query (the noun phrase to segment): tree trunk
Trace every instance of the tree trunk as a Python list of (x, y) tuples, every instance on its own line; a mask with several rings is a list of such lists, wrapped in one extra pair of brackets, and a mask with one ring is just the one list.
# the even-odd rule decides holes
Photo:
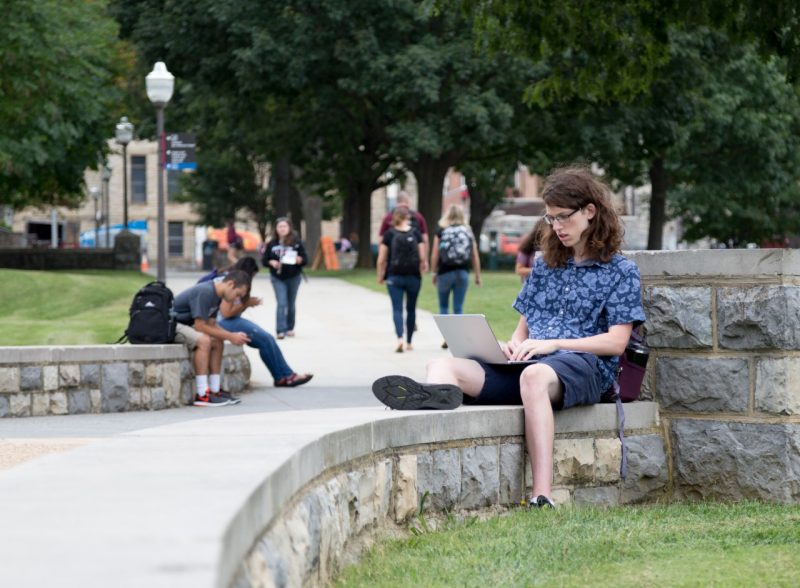
[(273, 165), (274, 193), (274, 213), (276, 217), (288, 216), (289, 210), (290, 188), (290, 163), (288, 158), (283, 157), (276, 160)]
[(306, 223), (305, 240), (306, 251), (309, 258), (308, 263), (310, 265), (314, 258), (321, 236), (322, 206), (322, 201), (320, 197), (316, 196), (308, 196), (302, 198), (303, 201), (304, 215)]
[(340, 228), (341, 236), (346, 236), (349, 240), (354, 232), (358, 235), (358, 202), (354, 191), (348, 191), (343, 199), (342, 208), (342, 219)]
[(663, 246), (663, 226), (665, 222), (666, 212), (666, 201), (668, 185), (664, 163), (664, 159), (659, 157), (653, 160), (652, 164), (649, 170), (649, 174), (651, 185), (650, 214), (647, 250), (660, 250)]
[(429, 232), (434, 231), (442, 215), (443, 187), (447, 171), (453, 164), (449, 158), (431, 159), (424, 158), (416, 162), (409, 164), (409, 168), (414, 174), (417, 180), (419, 197), (418, 202), (418, 208), (424, 217), (428, 226)]
[(358, 236), (358, 256), (356, 267), (361, 268), (374, 268), (371, 244), (371, 199), (373, 188), (372, 180), (367, 182), (357, 182), (355, 187), (356, 191), (353, 193), (356, 202), (355, 209), (358, 226), (357, 232)]
[(289, 193), (290, 191), (289, 210), (289, 214), (294, 228), (301, 238), (304, 238), (302, 227), (302, 222), (304, 219), (304, 207), (305, 197), (301, 197), (300, 193), (293, 183), (290, 180)]
[(469, 190), (470, 198), (470, 216), (469, 223), (474, 235), (477, 240), (479, 240), (483, 224), (486, 219), (493, 209), (495, 204), (485, 197), (483, 189), (476, 184), (470, 184)]

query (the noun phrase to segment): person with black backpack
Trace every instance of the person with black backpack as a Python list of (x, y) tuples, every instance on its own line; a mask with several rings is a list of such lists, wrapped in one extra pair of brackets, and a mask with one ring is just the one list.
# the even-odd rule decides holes
[[(460, 206), (452, 204), (439, 222), (439, 229), (434, 237), (434, 241), (431, 260), (433, 283), (437, 288), (440, 314), (448, 314), (450, 296), (452, 292), (453, 314), (463, 314), (463, 305), (469, 282), (468, 273), (471, 265), (475, 273), (475, 284), (481, 286), (481, 269), (478, 248), (470, 227), (466, 225), (463, 211)], [(447, 348), (446, 342), (441, 347)]]
[[(425, 247), (420, 233), (411, 226), (408, 208), (397, 207), (393, 213), (392, 226), (384, 235), (378, 251), (377, 270), (377, 279), (379, 284), (386, 283), (392, 304), (394, 325), (397, 338), (396, 353), (412, 349), (412, 340), (416, 318), (416, 304), (421, 285), (421, 274), (428, 270), (425, 255)], [(405, 344), (404, 346), (403, 303), (406, 298)]]

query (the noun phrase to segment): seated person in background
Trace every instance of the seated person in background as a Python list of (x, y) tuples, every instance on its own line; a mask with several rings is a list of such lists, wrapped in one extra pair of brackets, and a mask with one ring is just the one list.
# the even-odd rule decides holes
[(540, 248), (540, 243), (546, 223), (542, 217), (534, 226), (531, 230), (522, 240), (519, 247), (515, 267), (515, 272), (521, 279), (523, 283), (527, 278), (534, 263), (535, 258)]
[[(273, 378), (275, 387), (296, 387), (306, 383), (312, 379), (313, 374), (298, 374), (289, 367), (275, 339), (267, 332), (256, 324), (240, 315), (248, 308), (257, 306), (261, 304), (260, 298), (250, 296), (249, 287), (247, 293), (237, 301), (232, 302), (222, 301), (217, 319), (218, 325), (227, 331), (242, 332), (247, 334), (249, 338), (247, 345), (258, 350), (261, 358)], [(229, 272), (238, 270), (247, 273), (252, 278), (259, 270), (257, 262), (253, 258), (245, 257), (237, 261), (232, 267), (218, 271), (219, 277), (213, 272), (201, 278), (200, 282), (214, 279), (219, 280)]]
[(177, 324), (175, 341), (186, 345), (192, 354), (196, 377), (196, 392), (193, 404), (197, 406), (222, 406), (238, 402), (228, 393), (221, 390), (221, 371), (224, 341), (227, 340), (236, 345), (243, 345), (250, 340), (245, 332), (230, 332), (216, 324), (216, 317), (222, 300), (232, 303), (249, 293), (251, 278), (247, 273), (238, 270), (230, 272), (219, 281), (211, 281), (197, 284), (177, 295), (174, 302)]

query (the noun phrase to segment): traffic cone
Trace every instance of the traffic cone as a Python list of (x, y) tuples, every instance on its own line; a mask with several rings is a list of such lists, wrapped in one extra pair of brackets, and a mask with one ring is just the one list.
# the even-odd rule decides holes
[(149, 265), (148, 261), (147, 254), (146, 252), (143, 252), (141, 258), (140, 270), (143, 274), (149, 271)]

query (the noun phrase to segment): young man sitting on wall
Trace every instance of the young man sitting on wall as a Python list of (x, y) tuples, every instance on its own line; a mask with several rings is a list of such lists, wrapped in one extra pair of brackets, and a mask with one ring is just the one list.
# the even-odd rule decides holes
[(249, 274), (239, 270), (228, 272), (222, 280), (199, 283), (176, 296), (174, 302), (177, 324), (175, 341), (184, 344), (193, 354), (193, 361), (196, 377), (196, 391), (193, 404), (197, 406), (223, 406), (240, 402), (240, 400), (221, 390), (221, 372), (224, 344), (225, 339), (236, 345), (243, 345), (250, 341), (247, 333), (227, 331), (216, 324), (216, 317), (222, 300), (234, 304), (249, 291), (251, 279)]

